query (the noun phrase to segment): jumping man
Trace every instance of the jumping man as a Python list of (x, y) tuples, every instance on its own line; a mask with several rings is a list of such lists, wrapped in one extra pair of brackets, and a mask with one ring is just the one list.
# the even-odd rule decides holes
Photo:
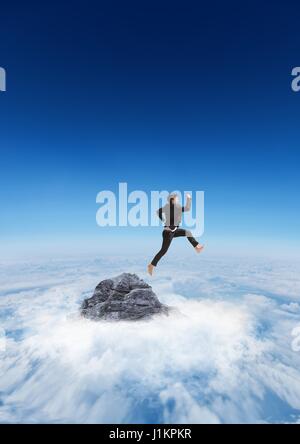
[(148, 266), (148, 272), (151, 276), (154, 269), (157, 265), (158, 261), (166, 254), (174, 237), (181, 237), (185, 236), (195, 249), (196, 252), (199, 253), (203, 250), (204, 246), (198, 243), (190, 231), (178, 227), (181, 222), (182, 212), (190, 210), (191, 206), (191, 197), (188, 193), (187, 197), (187, 201), (185, 206), (180, 206), (178, 202), (178, 196), (175, 194), (170, 194), (168, 197), (168, 203), (157, 211), (158, 216), (165, 224), (164, 229), (162, 234), (163, 238), (162, 246), (160, 250), (156, 255), (152, 261)]

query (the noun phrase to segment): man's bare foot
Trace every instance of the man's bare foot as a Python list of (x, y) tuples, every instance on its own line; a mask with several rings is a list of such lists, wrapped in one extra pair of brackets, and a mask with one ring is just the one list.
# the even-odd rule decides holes
[(150, 263), (147, 268), (148, 269), (148, 273), (152, 276), (154, 268), (155, 268), (154, 265), (153, 265)]
[(195, 247), (195, 251), (198, 253), (202, 252), (204, 248), (204, 245), (199, 244)]

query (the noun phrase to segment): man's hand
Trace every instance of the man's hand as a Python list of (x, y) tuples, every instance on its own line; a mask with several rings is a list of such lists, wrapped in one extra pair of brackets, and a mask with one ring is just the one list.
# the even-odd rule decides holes
[(188, 192), (186, 195), (186, 203), (184, 207), (182, 207), (182, 211), (189, 211), (191, 207), (191, 202), (192, 198), (190, 194)]

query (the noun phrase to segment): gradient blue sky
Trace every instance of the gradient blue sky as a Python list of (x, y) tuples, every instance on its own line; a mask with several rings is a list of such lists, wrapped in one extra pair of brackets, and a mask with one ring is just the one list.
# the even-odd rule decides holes
[(140, 247), (144, 237), (156, 247), (160, 241), (160, 231), (156, 228), (104, 230), (96, 226), (96, 194), (103, 189), (116, 190), (119, 182), (127, 181), (131, 190), (205, 190), (205, 237), (207, 244), (244, 252), (250, 245), (256, 253), (267, 253), (271, 245), (276, 246), (271, 253), (299, 254), (299, 225), (300, 95), (291, 90), (291, 68), (300, 65), (300, 5), (293, 1), (208, 2), (136, 2), (130, 1), (86, 2), (10, 2), (1, 5), (0, 30), (0, 65), (7, 70), (7, 92), (0, 94), (0, 148), (1, 152), (0, 175), (0, 240), (4, 257), (11, 250), (29, 255), (34, 251), (67, 251), (70, 245), (85, 253), (93, 246), (100, 253), (110, 245), (115, 249)]

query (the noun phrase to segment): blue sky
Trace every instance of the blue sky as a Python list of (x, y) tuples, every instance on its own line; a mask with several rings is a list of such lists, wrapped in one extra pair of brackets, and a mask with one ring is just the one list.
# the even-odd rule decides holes
[(300, 95), (291, 90), (291, 69), (300, 64), (299, 7), (295, 2), (218, 2), (212, 5), (202, 2), (121, 2), (71, 2), (19, 2), (13, 1), (1, 6), (0, 45), (0, 65), (7, 70), (7, 91), (0, 95), (1, 134), (0, 195), (1, 202), (0, 229), (2, 252), (12, 249), (30, 254), (41, 249), (63, 250), (76, 245), (81, 252), (93, 246), (101, 252), (111, 249), (140, 247), (141, 240), (160, 242), (159, 229), (100, 229), (95, 222), (97, 193), (104, 189), (116, 190), (119, 182), (127, 181), (131, 190), (205, 190), (205, 239), (208, 245), (217, 245), (239, 251), (250, 245), (256, 253), (266, 253), (273, 244), (273, 253), (299, 254), (299, 132)]

